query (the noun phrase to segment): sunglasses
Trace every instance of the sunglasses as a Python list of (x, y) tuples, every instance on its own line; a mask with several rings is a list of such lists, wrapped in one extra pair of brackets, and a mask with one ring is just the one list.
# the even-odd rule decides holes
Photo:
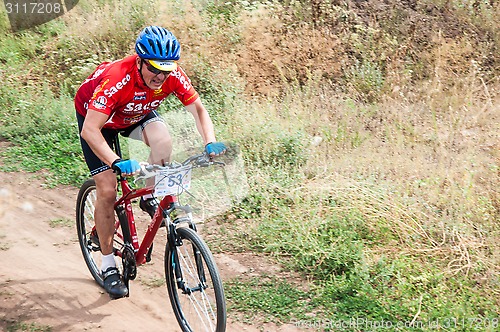
[(149, 71), (155, 75), (163, 74), (168, 75), (172, 72), (170, 71), (163, 71), (152, 66), (149, 62), (145, 61), (144, 62), (146, 63), (146, 67), (148, 70)]

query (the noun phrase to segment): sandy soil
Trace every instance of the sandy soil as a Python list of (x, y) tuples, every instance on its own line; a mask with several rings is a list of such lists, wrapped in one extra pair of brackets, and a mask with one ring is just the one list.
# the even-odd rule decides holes
[[(7, 326), (17, 322), (36, 323), (38, 327), (49, 326), (55, 331), (180, 331), (171, 310), (165, 286), (150, 286), (163, 276), (163, 257), (164, 235), (155, 241), (155, 250), (152, 262), (139, 268), (137, 279), (131, 282), (130, 297), (112, 301), (94, 281), (84, 262), (77, 240), (74, 211), (77, 189), (71, 187), (45, 188), (40, 180), (31, 174), (0, 172), (0, 330), (6, 331)], [(249, 254), (220, 254), (216, 256), (222, 276), (225, 280), (241, 273), (254, 273), (260, 269), (269, 269), (258, 262), (259, 258)], [(290, 332), (299, 330), (291, 324), (278, 326), (269, 324), (245, 325), (229, 313), (228, 331), (271, 331)], [(50, 226), (55, 220), (61, 220), (66, 226)]]

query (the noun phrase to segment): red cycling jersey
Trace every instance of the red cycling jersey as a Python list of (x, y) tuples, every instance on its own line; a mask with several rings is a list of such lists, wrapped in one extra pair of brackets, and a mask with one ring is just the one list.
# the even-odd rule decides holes
[(179, 67), (169, 75), (160, 89), (152, 90), (145, 85), (136, 65), (137, 55), (132, 55), (120, 60), (102, 63), (82, 84), (75, 95), (75, 108), (80, 115), (86, 116), (88, 108), (108, 115), (108, 119), (103, 128), (118, 129), (124, 129), (138, 122), (151, 112), (157, 109), (163, 100), (172, 93), (186, 106), (194, 102), (198, 95), (184, 71)]

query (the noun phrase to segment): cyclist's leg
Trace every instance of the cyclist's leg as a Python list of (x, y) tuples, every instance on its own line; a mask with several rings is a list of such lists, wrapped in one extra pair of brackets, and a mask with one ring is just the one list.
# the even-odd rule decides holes
[[(116, 176), (109, 167), (96, 156), (86, 141), (80, 138), (82, 149), (85, 159), (96, 185), (96, 198), (94, 215), (94, 219), (100, 246), (101, 252), (103, 256), (101, 269), (103, 276), (105, 289), (114, 299), (128, 295), (128, 290), (121, 280), (115, 263), (113, 252), (114, 223), (115, 219), (114, 214), (114, 205), (116, 198), (116, 189), (117, 185)], [(117, 131), (104, 129), (101, 131), (109, 146), (112, 146), (112, 141), (117, 136)], [(78, 114), (77, 116), (80, 132), (83, 125), (84, 117)]]
[[(95, 210), (95, 221), (101, 249), (101, 253), (104, 255), (108, 255), (113, 253), (113, 246), (114, 224), (115, 219), (114, 214), (114, 204), (116, 200), (116, 175), (109, 169), (93, 176), (96, 184), (96, 190), (97, 196)], [(110, 266), (103, 266), (104, 270)]]
[[(122, 135), (133, 139), (143, 141), (146, 145), (150, 147), (150, 154), (147, 161), (152, 164), (159, 164), (163, 165), (171, 161), (170, 160), (172, 149), (172, 141), (167, 127), (164, 123), (162, 119), (155, 110), (145, 116), (141, 121), (121, 132)], [(156, 211), (158, 206), (158, 201), (152, 197), (154, 196), (150, 194), (142, 197), (139, 203), (140, 208), (148, 213), (152, 218)], [(146, 186), (153, 186), (155, 179), (153, 177), (146, 180)]]
[(151, 150), (148, 162), (155, 164), (161, 164), (163, 165), (170, 162), (171, 155), (172, 151), (172, 140), (167, 127), (162, 121), (154, 121), (156, 122), (151, 122), (145, 126), (143, 133), (143, 137), (144, 141), (151, 149)]
[[(95, 180), (97, 196), (95, 210), (95, 222), (100, 242), (101, 254), (107, 255), (112, 253), (112, 249), (114, 229), (114, 210), (113, 206), (116, 199), (116, 188), (117, 184), (116, 177), (107, 164), (103, 162), (97, 157), (84, 139), (80, 137), (80, 141), (85, 160), (92, 176)], [(103, 129), (101, 132), (107, 143), (111, 148), (113, 140), (117, 134), (116, 130)], [(81, 131), (85, 118), (77, 113), (77, 118), (80, 132)]]
[[(170, 162), (172, 150), (172, 140), (167, 127), (160, 117), (157, 117), (152, 119), (143, 126), (142, 138), (145, 144), (149, 146), (151, 151), (148, 160), (149, 163), (154, 164), (164, 165)], [(157, 209), (158, 203), (150, 194), (149, 196), (144, 196), (141, 202), (140, 207), (152, 216)], [(154, 185), (155, 178), (151, 178), (147, 180), (147, 185), (150, 186)], [(165, 225), (163, 222), (161, 226)]]
[[(159, 116), (155, 116), (143, 125), (142, 138), (143, 142), (150, 147), (150, 154), (148, 159), (148, 163), (164, 165), (170, 161), (172, 150), (172, 140), (167, 127)], [(152, 198), (152, 195), (147, 195), (142, 198), (140, 204), (141, 209), (148, 212), (152, 217), (157, 210), (158, 204), (157, 200)], [(155, 178), (149, 178), (146, 183), (149, 186), (154, 185)], [(165, 226), (163, 222), (161, 226)]]
[(128, 295), (128, 289), (122, 280), (114, 258), (113, 250), (114, 226), (115, 219), (114, 214), (114, 205), (116, 198), (116, 175), (109, 169), (93, 176), (96, 184), (96, 190), (97, 196), (95, 208), (95, 221), (97, 232), (99, 238), (102, 256), (102, 264), (101, 269), (104, 282), (104, 288), (112, 298), (120, 298)]
[(142, 120), (133, 126), (122, 132), (122, 135), (134, 139), (143, 141), (151, 150), (148, 160), (149, 163), (165, 165), (163, 164), (170, 162), (172, 150), (172, 140), (169, 131), (162, 118), (158, 115), (156, 111), (150, 113)]

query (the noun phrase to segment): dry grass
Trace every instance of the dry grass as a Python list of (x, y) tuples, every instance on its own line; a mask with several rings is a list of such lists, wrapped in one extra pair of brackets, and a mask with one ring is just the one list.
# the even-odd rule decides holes
[[(325, 206), (325, 211), (336, 214), (347, 214), (349, 210), (360, 211), (369, 227), (375, 231), (385, 222), (398, 239), (398, 244), (389, 241), (371, 253), (375, 256), (388, 252), (397, 255), (410, 254), (423, 260), (437, 260), (448, 275), (466, 275), (495, 292), (495, 276), (500, 275), (500, 247), (499, 243), (500, 229), (497, 222), (500, 216), (498, 158), (500, 103), (497, 85), (486, 85), (480, 77), (465, 77), (451, 91), (440, 87), (439, 78), (428, 84), (434, 89), (427, 89), (427, 94), (420, 92), (420, 101), (406, 97), (391, 99), (375, 106), (365, 105), (337, 98), (334, 92), (311, 82), (311, 86), (296, 90), (292, 88), (279, 108), (294, 119), (295, 127), (300, 127), (311, 136), (321, 136), (320, 145), (311, 145), (308, 163), (302, 170), (308, 179), (299, 185), (291, 194), (300, 193), (300, 197), (325, 197), (349, 203), (338, 207)], [(288, 127), (282, 116), (275, 116), (276, 120)]]
[[(235, 129), (233, 134), (242, 136), (246, 142), (258, 132), (265, 133), (267, 142), (273, 142), (273, 137), (283, 133), (302, 132), (304, 140), (309, 140), (307, 164), (299, 170), (307, 178), (293, 190), (283, 189), (284, 195), (296, 200), (305, 200), (309, 197), (327, 197), (350, 203), (339, 207), (324, 206), (324, 214), (348, 214), (349, 210), (360, 211), (369, 227), (376, 231), (385, 222), (398, 239), (397, 244), (389, 241), (371, 252), (374, 258), (385, 252), (394, 255), (411, 255), (425, 262), (437, 261), (448, 276), (459, 274), (472, 278), (494, 292), (496, 279), (500, 273), (500, 231), (497, 221), (500, 216), (499, 194), (500, 98), (500, 83), (487, 80), (477, 62), (458, 63), (471, 54), (459, 41), (443, 40), (433, 53), (436, 58), (433, 78), (408, 88), (393, 91), (377, 104), (363, 104), (341, 94), (319, 75), (311, 74), (305, 85), (283, 83), (280, 98), (262, 98), (260, 102), (246, 105), (230, 116)], [(269, 146), (253, 146), (254, 151), (273, 148)], [(456, 67), (471, 64), (458, 75)], [(252, 114), (252, 121), (248, 121), (248, 114)]]

